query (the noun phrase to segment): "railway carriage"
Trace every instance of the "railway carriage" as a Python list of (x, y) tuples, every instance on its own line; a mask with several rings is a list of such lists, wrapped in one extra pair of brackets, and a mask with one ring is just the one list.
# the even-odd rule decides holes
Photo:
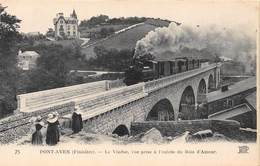
[(197, 58), (181, 57), (176, 57), (173, 59), (168, 59), (156, 58), (152, 60), (147, 60), (141, 63), (137, 63), (139, 64), (129, 67), (130, 68), (125, 71), (125, 78), (124, 83), (125, 81), (126, 85), (130, 85), (135, 84), (139, 82), (143, 82), (149, 81), (160, 78), (165, 77), (183, 72), (190, 70), (193, 70), (198, 68), (201, 66), (200, 61), (201, 60)]

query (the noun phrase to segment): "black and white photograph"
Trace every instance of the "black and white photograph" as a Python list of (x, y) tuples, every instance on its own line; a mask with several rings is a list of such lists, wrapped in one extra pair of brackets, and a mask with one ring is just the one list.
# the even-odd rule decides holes
[[(259, 1), (232, 1), (200, 0), (196, 1), (180, 0), (132, 0), (1, 0), (0, 5), (0, 149), (15, 147), (14, 153), (21, 156), (28, 147), (42, 157), (52, 149), (59, 149), (63, 147), (78, 147), (73, 150), (67, 148), (66, 153), (71, 154), (90, 153), (97, 155), (129, 155), (137, 155), (144, 156), (164, 154), (172, 158), (181, 156), (191, 162), (187, 157), (193, 154), (194, 159), (199, 153), (212, 156), (223, 154), (225, 150), (233, 151), (228, 154), (247, 156), (240, 165), (257, 165), (259, 148), (257, 142), (257, 75), (257, 56), (260, 14), (259, 13)], [(209, 146), (208, 150), (186, 149), (193, 146), (198, 147)], [(87, 152), (80, 148), (96, 147), (100, 149)], [(143, 146), (149, 147), (151, 151), (142, 151)], [(114, 150), (113, 147), (120, 147), (122, 150)], [(135, 151), (126, 150), (134, 146)], [(222, 151), (217, 151), (218, 147), (224, 147)], [(158, 150), (161, 146), (165, 150)], [(178, 146), (183, 145), (183, 149)]]

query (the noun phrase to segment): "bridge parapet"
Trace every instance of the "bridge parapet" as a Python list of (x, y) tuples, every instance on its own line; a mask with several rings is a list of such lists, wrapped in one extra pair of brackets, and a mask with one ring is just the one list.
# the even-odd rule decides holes
[(119, 79), (115, 80), (112, 80), (108, 81), (107, 88), (108, 89), (116, 88), (124, 86), (126, 86), (124, 82), (124, 79)]
[[(144, 83), (141, 83), (130, 86), (113, 89), (112, 90), (101, 93), (94, 95), (92, 95), (85, 97), (78, 98), (74, 100), (76, 106), (80, 106), (79, 107), (82, 113), (82, 119), (85, 120), (96, 116), (124, 105), (127, 104), (144, 97), (148, 95), (144, 92)], [(65, 118), (70, 118), (71, 115), (66, 115)]]
[(32, 112), (47, 108), (58, 105), (59, 104), (63, 104), (68, 102), (76, 98), (86, 96), (103, 92), (109, 90), (109, 89), (120, 85), (117, 85), (118, 83), (114, 85), (116, 83), (111, 84), (111, 81), (105, 81), (107, 80), (103, 81), (100, 81), (92, 83), (88, 83), (77, 85), (60, 88), (53, 89), (35, 92), (31, 93), (23, 94), (17, 96), (18, 100), (18, 110), (21, 112)]
[(201, 73), (203, 73), (213, 69), (219, 67), (220, 64), (211, 64), (211, 65), (201, 68), (192, 70), (177, 74), (166, 77), (159, 79), (151, 81), (145, 83), (145, 92), (149, 93), (153, 91), (155, 91), (164, 87), (170, 85), (175, 82), (181, 81), (197, 75)]

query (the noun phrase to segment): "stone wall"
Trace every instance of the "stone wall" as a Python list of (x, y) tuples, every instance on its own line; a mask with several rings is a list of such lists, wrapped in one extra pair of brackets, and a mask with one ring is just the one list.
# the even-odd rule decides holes
[(155, 128), (159, 130), (163, 136), (172, 136), (174, 137), (180, 135), (186, 131), (188, 131), (192, 134), (202, 130), (210, 129), (214, 132), (218, 132), (227, 136), (230, 136), (239, 131), (240, 126), (238, 122), (229, 120), (189, 120), (185, 121), (155, 121), (139, 122), (135, 122), (131, 124), (131, 135), (136, 135), (149, 130), (152, 128)]
[(23, 136), (30, 134), (31, 128), (34, 127), (29, 121), (31, 117), (40, 115), (44, 120), (46, 119), (48, 114), (51, 112), (57, 111), (58, 112), (60, 116), (62, 116), (69, 113), (73, 110), (75, 106), (74, 102), (70, 102), (65, 104), (55, 106), (41, 110), (36, 112), (26, 113), (20, 113), (7, 118), (1, 119), (0, 124), (0, 144), (4, 144), (11, 143), (19, 139)]

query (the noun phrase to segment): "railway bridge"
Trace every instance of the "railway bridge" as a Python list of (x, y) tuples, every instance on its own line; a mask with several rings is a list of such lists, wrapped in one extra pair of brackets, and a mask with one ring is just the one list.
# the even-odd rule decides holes
[[(129, 133), (131, 122), (138, 122), (154, 120), (164, 121), (182, 119), (194, 119), (199, 118), (198, 105), (206, 101), (206, 96), (208, 91), (217, 87), (220, 80), (220, 64), (210, 64), (210, 65), (200, 68), (169, 76), (162, 78), (129, 86), (122, 86), (116, 81), (101, 81), (93, 83), (84, 84), (68, 87), (55, 89), (44, 91), (18, 95), (18, 109), (12, 120), (0, 121), (0, 137), (3, 132), (13, 135), (17, 134), (17, 127), (26, 132), (29, 124), (28, 119), (33, 116), (40, 115), (45, 118), (47, 114), (53, 111), (59, 112), (60, 116), (60, 122), (65, 125), (69, 124), (72, 112), (75, 106), (79, 106), (82, 114), (84, 130), (90, 132), (100, 133), (104, 134), (115, 133), (121, 136)], [(15, 119), (16, 123), (14, 124)]]

